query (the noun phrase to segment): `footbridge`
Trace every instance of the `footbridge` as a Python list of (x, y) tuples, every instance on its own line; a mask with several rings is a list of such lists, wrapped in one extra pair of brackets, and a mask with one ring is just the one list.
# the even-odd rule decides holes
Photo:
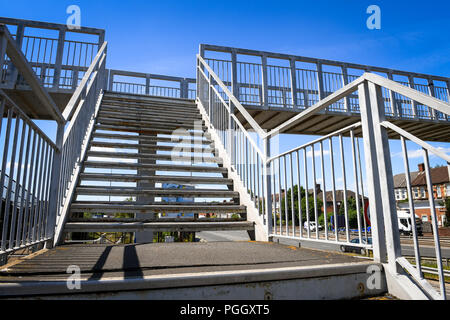
[[(416, 230), (416, 219), (411, 219), (413, 258), (402, 251), (394, 189), (393, 164), (400, 161), (404, 168), (410, 213), (415, 214), (411, 176), (411, 150), (422, 150), (427, 194), (434, 194), (430, 156), (450, 165), (450, 156), (428, 142), (450, 142), (450, 78), (341, 62), (251, 50), (201, 44), (198, 55), (191, 60), (195, 79), (105, 68), (109, 54), (104, 30), (91, 28), (72, 30), (63, 25), (0, 17), (0, 109), (3, 118), (0, 129), (2, 205), (0, 219), (1, 238), (0, 297), (18, 299), (136, 299), (350, 299), (390, 294), (402, 299), (446, 299), (446, 279), (434, 197), (429, 197), (433, 235), (431, 246), (437, 264), (430, 282), (429, 269), (421, 267), (421, 240)], [(156, 242), (157, 238), (169, 232), (193, 241), (200, 231), (243, 231), (250, 241), (212, 242)], [(278, 152), (276, 142), (281, 133), (315, 136), (287, 152)], [(392, 141), (400, 142), (401, 153), (390, 149)], [(341, 253), (350, 250), (356, 255)]]

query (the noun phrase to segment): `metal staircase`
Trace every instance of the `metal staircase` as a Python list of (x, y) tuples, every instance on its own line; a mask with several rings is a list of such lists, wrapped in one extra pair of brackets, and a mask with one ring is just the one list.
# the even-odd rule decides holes
[[(108, 93), (103, 96), (86, 156), (83, 162), (80, 177), (70, 209), (70, 215), (64, 227), (65, 233), (85, 232), (185, 231), (192, 232), (206, 230), (242, 230), (253, 231), (254, 225), (246, 220), (246, 207), (239, 204), (239, 193), (233, 190), (233, 181), (227, 177), (227, 169), (223, 167), (223, 160), (217, 156), (217, 151), (194, 101), (183, 99), (156, 98)], [(128, 218), (119, 218), (117, 214), (128, 214)]]

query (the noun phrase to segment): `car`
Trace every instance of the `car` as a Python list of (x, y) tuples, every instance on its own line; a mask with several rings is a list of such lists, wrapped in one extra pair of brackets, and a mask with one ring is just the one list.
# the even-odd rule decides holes
[[(352, 245), (342, 245), (340, 246), (340, 250), (343, 252), (352, 252), (362, 254), (360, 255), (365, 255), (367, 251), (367, 249), (366, 248), (362, 248), (359, 246), (355, 246), (360, 243), (359, 240), (359, 238), (355, 238), (350, 241), (350, 243), (355, 244), (354, 246)], [(362, 243), (371, 245), (372, 243), (372, 238), (367, 238), (367, 242), (365, 237), (362, 238)]]
[[(309, 228), (311, 232), (315, 232), (316, 230), (316, 222), (314, 222), (310, 221), (309, 224)], [(305, 221), (304, 225), (304, 229), (307, 230), (308, 230), (308, 222)], [(323, 226), (319, 225), (318, 228), (318, 230), (323, 230)]]

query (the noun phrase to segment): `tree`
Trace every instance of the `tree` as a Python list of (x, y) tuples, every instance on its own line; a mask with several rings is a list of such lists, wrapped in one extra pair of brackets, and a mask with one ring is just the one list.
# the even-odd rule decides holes
[[(349, 227), (352, 228), (357, 228), (358, 226), (357, 220), (357, 216), (356, 199), (352, 196), (347, 199), (347, 207), (348, 217)], [(344, 215), (345, 211), (344, 204), (341, 204), (338, 214), (340, 215)], [(359, 199), (360, 207), (360, 217), (362, 220), (361, 214), (363, 217), (363, 213), (364, 211), (363, 206), (360, 200)]]
[[(295, 222), (298, 226), (299, 220), (299, 212), (298, 189), (298, 185), (295, 185), (293, 189), (288, 189), (284, 196), (281, 199), (281, 210), (280, 215), (283, 222), (285, 214), (286, 195), (287, 196), (288, 214), (289, 222), (292, 216), (291, 212), (292, 206), (291, 195), (293, 190), (294, 198), (294, 204)], [(306, 204), (305, 189), (300, 185), (301, 207), (302, 217), (302, 221), (306, 221)], [(308, 194), (308, 212), (310, 221), (315, 221), (314, 199), (312, 194)], [(323, 214), (322, 210), (323, 202), (321, 199), (317, 198), (317, 208), (320, 224), (320, 217), (322, 217), (322, 225), (323, 223)], [(279, 223), (279, 221), (276, 222)]]

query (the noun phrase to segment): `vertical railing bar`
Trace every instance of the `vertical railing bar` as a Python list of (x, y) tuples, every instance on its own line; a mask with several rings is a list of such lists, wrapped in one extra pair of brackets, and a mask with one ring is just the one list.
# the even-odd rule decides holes
[[(16, 219), (20, 219), (20, 216), (17, 215), (16, 212), (18, 205), (17, 205), (19, 198), (19, 194), (21, 183), (20, 183), (22, 172), (22, 164), (23, 154), (24, 140), (26, 125), (25, 119), (22, 119), (22, 127), (20, 140), (19, 155), (17, 175), (15, 189), (14, 193), (13, 208), (12, 212), (13, 212), (10, 231), (9, 246), (10, 250), (14, 247), (13, 242), (15, 233), (16, 223)], [(18, 123), (15, 124), (18, 126)], [(16, 240), (17, 243), (17, 239)]]
[(319, 229), (318, 227), (319, 223), (318, 219), (317, 192), (316, 187), (317, 181), (316, 177), (315, 158), (315, 150), (314, 145), (311, 145), (312, 166), (313, 176), (313, 191), (314, 211), (315, 225), (316, 231), (315, 229), (316, 235), (316, 239), (319, 239)]
[(324, 158), (323, 141), (320, 141), (320, 148), (321, 168), (322, 182), (323, 188), (322, 186), (323, 204), (324, 224), (325, 240), (328, 240), (328, 221), (327, 212), (326, 185), (325, 173)]
[(330, 152), (330, 166), (331, 170), (332, 186), (333, 209), (334, 224), (335, 234), (335, 241), (337, 242), (339, 241), (338, 226), (337, 213), (336, 192), (335, 174), (334, 161), (334, 153), (332, 137), (329, 138)]
[(42, 164), (43, 158), (41, 155), (41, 149), (43, 152), (42, 148), (43, 140), (39, 135), (38, 146), (38, 150), (37, 159), (40, 160), (38, 166), (36, 174), (35, 187), (34, 187), (36, 198), (35, 198), (37, 202), (35, 205), (33, 212), (33, 223), (32, 227), (33, 227), (31, 236), (32, 242), (36, 241), (37, 224), (37, 220), (39, 213), (39, 202), (40, 194), (41, 182), (41, 178)]
[(290, 174), (291, 180), (290, 178), (291, 184), (291, 203), (292, 229), (292, 236), (295, 237), (295, 211), (294, 196), (294, 192), (293, 173), (293, 160), (292, 153), (289, 154), (290, 160)]
[(367, 224), (364, 210), (365, 208), (365, 199), (364, 190), (363, 177), (362, 166), (361, 162), (360, 151), (359, 138), (356, 138), (357, 154), (359, 166), (359, 174), (361, 189), (361, 202), (363, 205), (363, 218), (364, 216), (363, 222), (364, 228), (365, 238), (368, 239), (368, 235)]
[(35, 161), (35, 148), (36, 144), (37, 132), (30, 127), (30, 131), (33, 132), (33, 143), (31, 148), (30, 163), (29, 168), (30, 168), (28, 177), (26, 201), (24, 211), (24, 227), (22, 233), (22, 245), (27, 244), (29, 239), (28, 237), (30, 225), (29, 218), (30, 213), (29, 212), (31, 208), (29, 208), (30, 200), (32, 196), (32, 192), (31, 190), (32, 186), (32, 182), (34, 175), (35, 165), (34, 167)]
[(423, 147), (424, 155), (423, 154), (424, 160), (426, 176), (429, 202), (430, 206), (430, 210), (432, 217), (433, 236), (434, 236), (435, 247), (436, 261), (438, 268), (441, 298), (445, 300), (446, 298), (446, 289), (442, 261), (441, 247), (438, 226), (438, 219), (436, 213), (432, 183), (430, 171), (429, 159), (428, 150)]
[(279, 196), (279, 219), (280, 235), (282, 235), (282, 197), (281, 178), (281, 158), (278, 158), (278, 178)]
[(415, 214), (415, 207), (412, 193), (409, 162), (408, 152), (405, 139), (403, 136), (400, 136), (401, 141), (403, 158), (404, 162), (406, 183), (407, 185), (408, 200), (411, 216), (411, 220), (413, 231), (412, 229), (413, 234), (414, 252), (417, 270), (419, 275), (422, 280), (423, 276), (422, 270), (421, 261), (417, 231), (416, 227)]
[[(11, 192), (13, 180), (14, 180), (15, 168), (16, 165), (15, 162), (17, 151), (17, 142), (19, 127), (20, 119), (20, 115), (16, 112), (14, 127), (13, 145), (12, 146), (10, 162), (10, 168), (6, 193), (5, 202), (5, 206), (3, 220), (2, 245), (2, 251), (4, 250), (3, 245), (6, 244), (7, 236), (8, 229), (9, 223)], [(0, 185), (2, 191), (2, 198), (3, 196), (4, 184)], [(12, 221), (14, 218), (15, 214), (16, 213), (12, 212)], [(9, 135), (5, 135), (5, 140), (9, 138)], [(11, 248), (11, 243), (9, 243), (7, 247)], [(12, 233), (12, 230), (9, 232)], [(16, 183), (17, 185), (17, 178)]]
[(297, 166), (298, 186), (298, 197), (299, 225), (299, 234), (300, 238), (303, 238), (303, 229), (302, 208), (301, 203), (302, 205), (301, 188), (301, 183), (300, 164), (300, 150), (299, 150), (296, 152), (297, 156)]
[(284, 199), (285, 205), (285, 226), (286, 236), (290, 235), (289, 234), (289, 228), (288, 209), (288, 196), (287, 173), (287, 165), (286, 156), (283, 156), (284, 170), (284, 179), (285, 195)]
[[(355, 180), (355, 193), (356, 191), (355, 197), (356, 203), (357, 219), (358, 231), (359, 243), (362, 244), (362, 240), (361, 221), (360, 216), (361, 214), (360, 209), (359, 190), (358, 175), (356, 158), (355, 143), (355, 138), (353, 129), (351, 130), (350, 131), (350, 137), (352, 148), (353, 168), (353, 172)], [(366, 238), (365, 240), (367, 245), (367, 243), (368, 239)]]
[(307, 233), (307, 237), (310, 238), (310, 225), (309, 206), (309, 196), (308, 181), (307, 162), (307, 148), (305, 148), (303, 149), (304, 153), (304, 164), (305, 184), (305, 193), (306, 213)]
[(44, 148), (46, 149), (44, 158), (43, 163), (43, 168), (41, 176), (42, 180), (41, 192), (40, 196), (41, 200), (39, 206), (38, 228), (37, 229), (37, 240), (42, 240), (43, 223), (42, 225), (42, 223), (45, 218), (44, 213), (45, 215), (45, 202), (46, 196), (47, 182), (48, 174), (47, 170), (48, 166), (49, 147), (48, 143), (44, 143)]
[(341, 161), (342, 168), (343, 182), (343, 199), (342, 199), (344, 206), (345, 217), (346, 231), (346, 238), (347, 242), (350, 242), (349, 225), (348, 217), (347, 196), (346, 172), (345, 167), (344, 151), (343, 144), (343, 137), (341, 133), (339, 136), (340, 149)]
[[(8, 108), (8, 115), (7, 126), (5, 136), (5, 142), (3, 154), (2, 165), (0, 180), (1, 195), (3, 196), (3, 193), (6, 173), (7, 159), (9, 151), (10, 134), (11, 128), (12, 116), (13, 112), (12, 108)], [(6, 209), (6, 203), (3, 212), (3, 217), (4, 215), (3, 221), (1, 251), (5, 251), (6, 247), (6, 234), (7, 222), (5, 223), (7, 220)], [(8, 178), (11, 179), (13, 178)]]

